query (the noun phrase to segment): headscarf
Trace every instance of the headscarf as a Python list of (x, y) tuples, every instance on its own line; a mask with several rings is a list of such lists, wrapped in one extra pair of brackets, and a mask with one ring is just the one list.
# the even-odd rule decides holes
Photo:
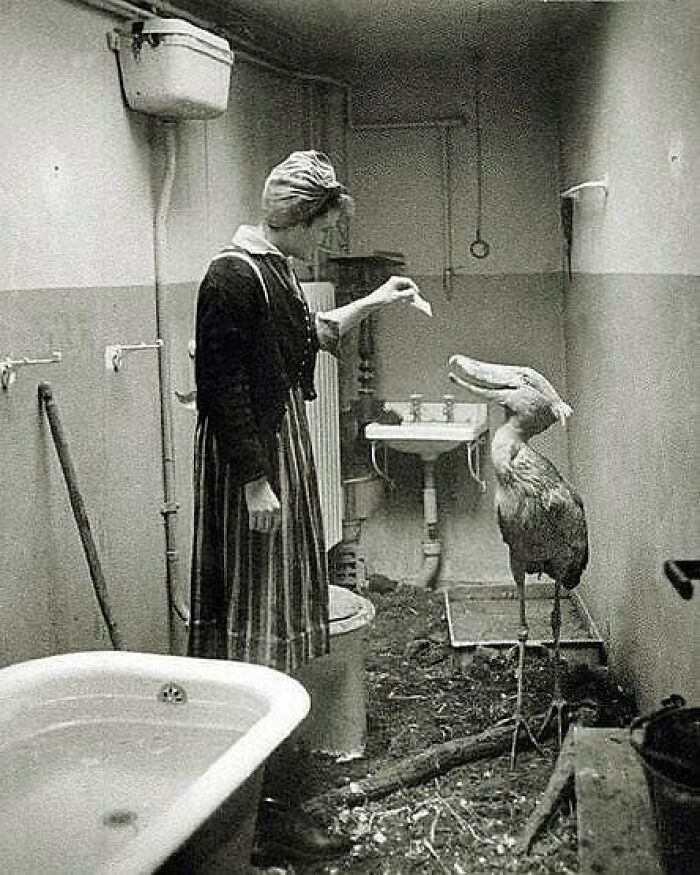
[(300, 224), (322, 211), (325, 205), (333, 199), (346, 192), (345, 187), (338, 182), (333, 168), (327, 155), (314, 150), (293, 152), (270, 172), (263, 189), (262, 204), (265, 221), (272, 228), (281, 229)]

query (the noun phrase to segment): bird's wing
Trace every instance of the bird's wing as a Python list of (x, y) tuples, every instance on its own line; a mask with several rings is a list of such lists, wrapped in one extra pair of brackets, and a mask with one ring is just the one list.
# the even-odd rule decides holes
[(584, 507), (580, 496), (559, 474), (554, 465), (532, 450), (518, 454), (513, 463), (512, 476), (499, 484), (497, 500), (499, 525), (504, 541), (527, 566), (559, 559), (563, 561), (570, 560), (583, 569), (587, 560), (587, 529)]

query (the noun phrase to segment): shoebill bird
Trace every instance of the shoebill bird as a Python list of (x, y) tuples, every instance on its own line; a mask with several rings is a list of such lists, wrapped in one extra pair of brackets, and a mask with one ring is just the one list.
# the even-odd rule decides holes
[(554, 643), (554, 685), (553, 700), (539, 736), (556, 720), (560, 745), (562, 738), (562, 715), (566, 704), (562, 696), (559, 660), (559, 647), (561, 623), (560, 587), (570, 590), (577, 586), (588, 561), (587, 525), (582, 500), (573, 487), (565, 481), (551, 462), (529, 445), (530, 439), (559, 421), (564, 425), (572, 411), (543, 376), (531, 368), (493, 364), (455, 354), (449, 359), (450, 379), (482, 399), (499, 403), (505, 410), (505, 421), (495, 432), (490, 447), (497, 485), (495, 500), (498, 522), (502, 536), (509, 549), (510, 568), (517, 588), (520, 605), (520, 630), (518, 638), (518, 683), (511, 754), (511, 768), (515, 763), (519, 736), (522, 731), (538, 746), (522, 712), (523, 669), (528, 629), (525, 604), (525, 575), (546, 573), (555, 583), (551, 620)]

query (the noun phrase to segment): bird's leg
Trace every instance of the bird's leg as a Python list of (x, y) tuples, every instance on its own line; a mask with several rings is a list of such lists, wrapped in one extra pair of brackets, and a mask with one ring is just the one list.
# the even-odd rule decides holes
[(513, 573), (518, 591), (520, 607), (520, 628), (518, 636), (518, 651), (517, 688), (516, 707), (512, 719), (515, 724), (514, 728), (511, 748), (510, 763), (511, 770), (515, 769), (518, 743), (521, 731), (525, 732), (531, 743), (540, 751), (540, 748), (531, 730), (522, 715), (522, 700), (525, 654), (525, 650), (529, 632), (526, 618), (525, 599), (524, 573)]
[(553, 698), (547, 715), (538, 735), (539, 739), (543, 737), (551, 722), (556, 720), (557, 734), (559, 748), (562, 744), (562, 734), (563, 714), (566, 704), (561, 691), (560, 668), (560, 632), (561, 626), (560, 581), (555, 581), (554, 603), (551, 617), (551, 621), (554, 643), (554, 681)]

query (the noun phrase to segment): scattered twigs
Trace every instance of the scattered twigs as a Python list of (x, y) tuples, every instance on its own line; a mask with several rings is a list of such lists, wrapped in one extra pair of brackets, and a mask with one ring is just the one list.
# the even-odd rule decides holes
[(436, 840), (436, 836), (437, 824), (440, 818), (441, 814), (440, 809), (437, 809), (429, 830), (429, 838), (430, 842), (434, 845)]
[(468, 831), (472, 836), (476, 842), (483, 844), (485, 843), (492, 844), (493, 842), (477, 833), (471, 824), (457, 812), (449, 801), (443, 797), (443, 802), (447, 811), (451, 814), (462, 830)]
[(441, 870), (446, 873), (450, 873), (452, 871), (446, 867), (430, 840), (426, 838), (423, 839), (423, 844), (430, 854), (436, 861)]
[[(374, 775), (338, 788), (334, 788), (308, 800), (304, 806), (308, 811), (320, 810), (342, 806), (352, 807), (381, 798), (403, 788), (414, 786), (464, 763), (497, 756), (509, 750), (513, 735), (513, 727), (506, 725), (493, 726), (478, 734), (457, 738), (431, 746), (424, 750), (403, 758), (381, 770)], [(518, 750), (531, 746), (529, 740), (521, 735), (518, 741)], [(545, 717), (543, 713), (532, 719), (540, 721)]]
[(564, 741), (555, 769), (550, 778), (549, 782), (536, 807), (526, 823), (518, 839), (516, 848), (518, 853), (525, 854), (529, 853), (536, 839), (545, 827), (550, 823), (557, 811), (561, 801), (571, 790), (574, 778), (574, 732), (569, 732)]

